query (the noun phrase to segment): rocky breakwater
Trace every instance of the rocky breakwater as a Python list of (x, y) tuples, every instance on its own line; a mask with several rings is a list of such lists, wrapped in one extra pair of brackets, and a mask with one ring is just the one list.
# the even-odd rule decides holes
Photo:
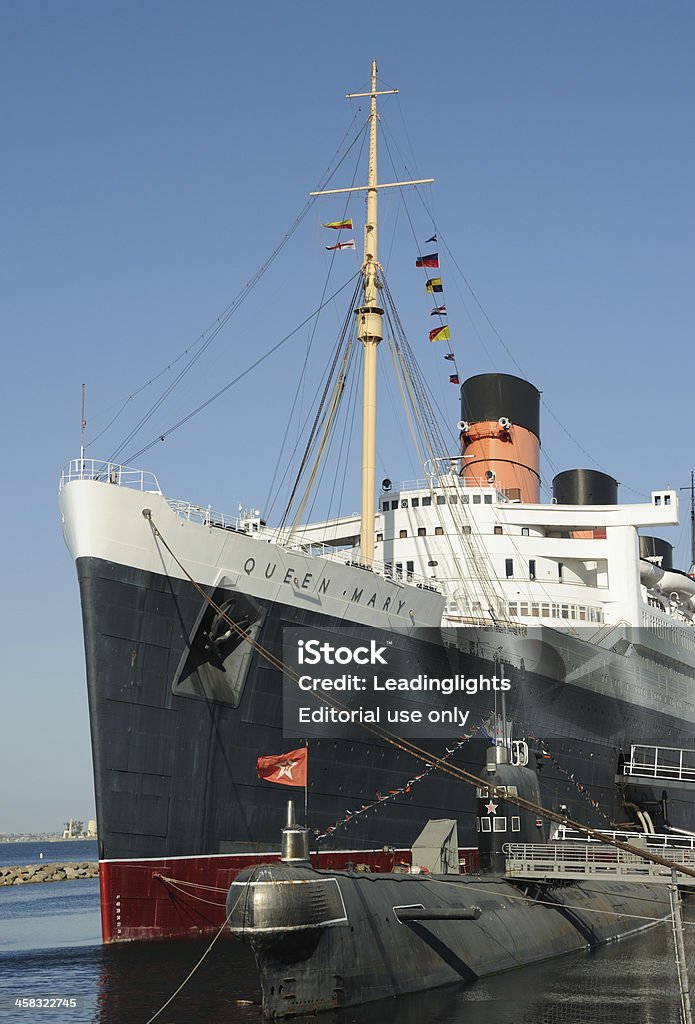
[(71, 880), (81, 878), (92, 878), (98, 876), (98, 862), (73, 862), (71, 863), (42, 863), (11, 867), (0, 867), (0, 885), (5, 886), (32, 883)]

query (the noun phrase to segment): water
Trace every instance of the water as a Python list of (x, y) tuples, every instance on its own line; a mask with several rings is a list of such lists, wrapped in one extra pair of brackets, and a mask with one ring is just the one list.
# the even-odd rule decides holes
[[(94, 861), (98, 860), (97, 842), (93, 840), (75, 840), (68, 841), (16, 842), (18, 843), (4, 842), (0, 843), (0, 867), (13, 866), (22, 866), (35, 863)], [(44, 857), (39, 857), (42, 852)]]
[[(145, 1024), (176, 989), (209, 946), (209, 941), (101, 946), (97, 879), (0, 888), (0, 1021), (117, 1024)], [(458, 986), (306, 1019), (334, 1024), (423, 1024), (641, 1024), (678, 1024), (676, 981), (671, 928), (661, 927), (589, 954), (584, 953), (487, 979), (468, 987)], [(177, 999), (157, 1019), (157, 1024), (261, 1024), (260, 992), (253, 959), (247, 948), (234, 941), (219, 941)], [(14, 997), (73, 997), (80, 1002), (75, 1009), (7, 1009)], [(686, 944), (695, 959), (695, 906), (686, 909)]]

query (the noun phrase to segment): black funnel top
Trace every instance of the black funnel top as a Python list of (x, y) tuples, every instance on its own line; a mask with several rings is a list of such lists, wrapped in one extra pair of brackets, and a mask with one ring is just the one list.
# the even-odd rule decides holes
[(481, 374), (465, 380), (461, 388), (461, 418), (470, 423), (492, 421), (504, 417), (508, 418), (511, 422), (529, 430), (540, 438), (540, 422), (539, 415), (540, 393), (532, 384), (515, 376), (504, 374)]

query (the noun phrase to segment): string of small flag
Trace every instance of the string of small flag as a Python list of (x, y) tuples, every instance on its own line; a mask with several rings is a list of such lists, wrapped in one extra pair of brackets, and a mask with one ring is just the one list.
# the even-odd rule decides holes
[(375, 795), (374, 800), (369, 803), (362, 805), (359, 809), (346, 811), (344, 817), (327, 826), (323, 832), (316, 835), (316, 840), (321, 841), (327, 838), (340, 829), (348, 826), (370, 812), (402, 795), (409, 794), (415, 786), (438, 770), (442, 763), (450, 761), (460, 748), (478, 733), (485, 735), (484, 725), (473, 727), (469, 733), (464, 735), (454, 743), (452, 747), (446, 747), (446, 753), (440, 757), (437, 764), (425, 762), (425, 770), (409, 779), (400, 788), (390, 790), (383, 795), (379, 790)]
[[(325, 223), (322, 226), (326, 228), (341, 231), (353, 231), (353, 222), (351, 218), (341, 220)], [(324, 247), (328, 251), (351, 250), (356, 250), (355, 240), (351, 239), (344, 241), (339, 240), (335, 245), (328, 245)]]
[(590, 805), (608, 824), (615, 825), (613, 821), (604, 811), (597, 800), (591, 797), (589, 789), (583, 783), (579, 782), (573, 772), (569, 772), (547, 748), (545, 741), (535, 736), (529, 732), (528, 735), (530, 740), (538, 744), (544, 759), (549, 760), (556, 771), (565, 777), (572, 785), (584, 801)]
[[(451, 345), (451, 336), (449, 324), (443, 322), (443, 318), (447, 317), (447, 308), (445, 302), (434, 306), (430, 311), (430, 316), (436, 316), (440, 318), (440, 326), (429, 330), (429, 339), (431, 343), (444, 341), (449, 343), (447, 352), (444, 356), (445, 360), (453, 363), (455, 372), (449, 375), (449, 382), (456, 385), (460, 384), (460, 378), (456, 362), (455, 354)], [(431, 269), (439, 269), (439, 252), (434, 252), (416, 257), (416, 268)], [(443, 283), (441, 277), (427, 278), (425, 286), (426, 292), (434, 296), (443, 293)], [(437, 232), (427, 239), (424, 244), (437, 243)]]

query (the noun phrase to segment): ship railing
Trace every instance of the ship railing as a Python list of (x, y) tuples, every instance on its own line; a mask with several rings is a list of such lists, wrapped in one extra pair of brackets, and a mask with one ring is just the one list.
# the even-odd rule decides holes
[[(671, 879), (671, 868), (645, 859), (638, 854), (605, 844), (522, 844), (508, 843), (502, 848), (506, 856), (506, 875), (513, 877), (579, 877), (603, 875), (634, 879), (642, 877), (667, 881)], [(684, 849), (668, 849), (660, 852), (661, 856), (677, 869), (682, 866), (695, 870), (695, 851)], [(681, 879), (692, 885), (692, 878), (682, 875)]]
[(244, 527), (240, 518), (216, 511), (209, 506), (201, 506), (185, 500), (167, 499), (167, 504), (178, 516), (185, 520), (236, 532), (248, 532)]
[[(635, 833), (634, 831), (601, 829), (600, 835), (626, 843), (645, 842), (651, 852), (668, 848), (695, 850), (695, 834), (665, 833)], [(565, 826), (560, 826), (553, 838), (553, 842), (580, 844), (595, 844), (600, 842), (598, 838), (588, 837), (583, 833)]]
[(353, 553), (352, 549), (337, 549), (329, 545), (307, 544), (294, 548), (313, 557), (321, 557), (346, 564), (400, 583), (412, 585), (439, 593), (440, 589), (432, 578), (422, 576), (413, 571), (409, 570), (400, 563), (381, 562), (375, 559), (371, 564), (361, 563), (357, 557), (350, 557)]
[(663, 747), (650, 745), (636, 744), (631, 746), (629, 759), (623, 764), (623, 775), (646, 777), (657, 779), (695, 783), (695, 750), (682, 748)]
[(154, 474), (148, 471), (122, 465), (115, 462), (86, 458), (78, 458), (70, 461), (63, 469), (61, 473), (59, 489), (62, 490), (67, 483), (78, 480), (86, 480), (102, 482), (150, 493), (162, 494), (157, 478)]

